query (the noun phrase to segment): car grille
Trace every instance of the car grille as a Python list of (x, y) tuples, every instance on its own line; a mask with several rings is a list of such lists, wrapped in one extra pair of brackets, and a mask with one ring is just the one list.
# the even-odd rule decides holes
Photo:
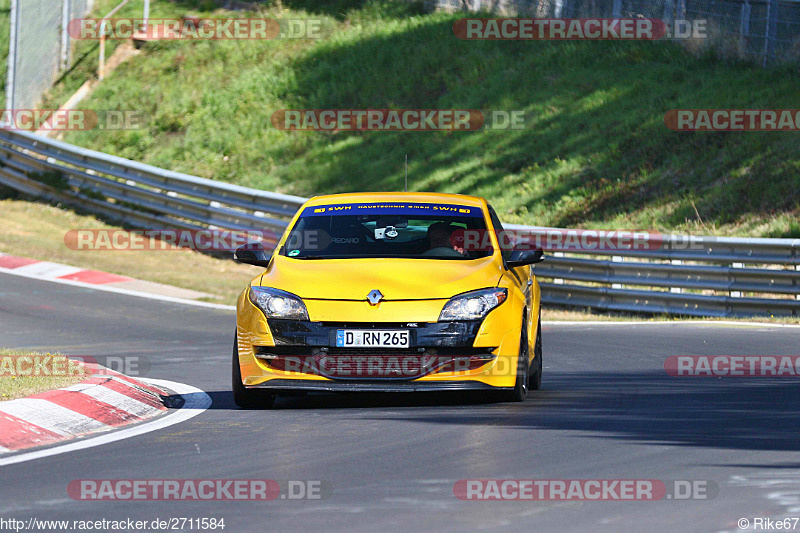
[(322, 376), (334, 379), (415, 379), (432, 373), (473, 370), (482, 366), (496, 357), (488, 348), (470, 348), (432, 350), (420, 353), (418, 349), (383, 350), (369, 349), (329, 348), (325, 351), (315, 348), (303, 346), (289, 347), (257, 347), (256, 356), (275, 370), (296, 372)]

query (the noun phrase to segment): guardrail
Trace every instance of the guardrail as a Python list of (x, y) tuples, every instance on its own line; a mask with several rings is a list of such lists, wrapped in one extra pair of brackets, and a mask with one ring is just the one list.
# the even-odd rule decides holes
[[(541, 282), (544, 302), (551, 305), (617, 311), (704, 316), (800, 316), (800, 239), (766, 239), (664, 235), (657, 249), (573, 250), (549, 254), (546, 261), (533, 267)], [(0, 129), (0, 184), (32, 196), (74, 205), (134, 227), (149, 229), (173, 228), (186, 229), (214, 228), (236, 230), (266, 230), (280, 233), (306, 198), (272, 193), (174, 172), (24, 132)], [(542, 232), (548, 229), (508, 224), (507, 229)]]

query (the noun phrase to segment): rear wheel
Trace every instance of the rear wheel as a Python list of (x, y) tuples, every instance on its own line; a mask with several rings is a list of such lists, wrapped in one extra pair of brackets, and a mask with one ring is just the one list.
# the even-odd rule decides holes
[(275, 400), (275, 395), (267, 393), (266, 391), (255, 389), (249, 389), (244, 386), (242, 379), (238, 353), (238, 340), (235, 336), (233, 347), (232, 370), (232, 388), (234, 401), (237, 406), (246, 409), (266, 409), (271, 407)]
[(541, 320), (539, 317), (537, 327), (537, 334), (534, 351), (534, 359), (530, 374), (529, 385), (529, 390), (539, 390), (541, 387), (543, 367), (542, 352)]
[(529, 352), (527, 330), (526, 322), (523, 322), (519, 352), (515, 385), (513, 390), (504, 394), (505, 401), (514, 402), (521, 402), (526, 399), (528, 390), (529, 374)]

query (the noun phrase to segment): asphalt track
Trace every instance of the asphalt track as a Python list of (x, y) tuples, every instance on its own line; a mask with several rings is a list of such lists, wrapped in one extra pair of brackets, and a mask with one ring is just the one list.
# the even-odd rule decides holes
[[(131, 439), (0, 468), (0, 518), (89, 520), (224, 517), (227, 531), (506, 531), (737, 531), (738, 518), (800, 516), (800, 389), (797, 379), (737, 378), (673, 378), (662, 369), (666, 356), (679, 354), (788, 355), (800, 354), (800, 328), (667, 324), (639, 325), (553, 325), (544, 327), (544, 388), (522, 404), (481, 403), (446, 395), (317, 395), (279, 399), (275, 411), (236, 410), (228, 389), (234, 314), (229, 311), (193, 307), (0, 274), (0, 346), (60, 351), (76, 355), (137, 355), (151, 359), (148, 376), (190, 384), (207, 392), (213, 400), (211, 409), (181, 424)], [(719, 495), (708, 500), (639, 502), (464, 502), (453, 497), (453, 483), (466, 478), (707, 480), (719, 485)], [(73, 501), (65, 491), (70, 480), (87, 479), (231, 479), (322, 480), (333, 490), (324, 500), (252, 502), (123, 502)]]

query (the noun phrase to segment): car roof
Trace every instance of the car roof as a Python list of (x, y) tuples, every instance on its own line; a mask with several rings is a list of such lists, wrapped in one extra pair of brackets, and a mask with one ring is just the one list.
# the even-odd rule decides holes
[(484, 200), (479, 197), (466, 195), (456, 194), (421, 192), (362, 192), (360, 193), (348, 193), (318, 196), (315, 196), (306, 203), (308, 206), (328, 204), (334, 202), (339, 203), (350, 202), (354, 203), (373, 202), (417, 202), (421, 203), (442, 202), (449, 202), (472, 206), (482, 207)]

